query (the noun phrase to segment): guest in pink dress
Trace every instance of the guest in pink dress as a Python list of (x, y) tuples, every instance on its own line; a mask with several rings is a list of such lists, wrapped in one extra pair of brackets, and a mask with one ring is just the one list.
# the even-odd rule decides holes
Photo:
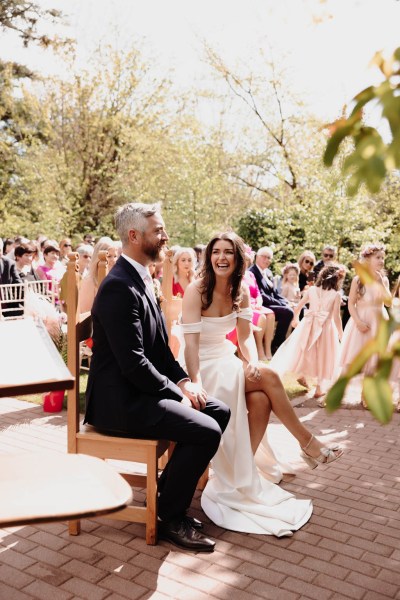
[(43, 251), (43, 256), (44, 264), (37, 266), (36, 272), (41, 280), (50, 280), (55, 289), (56, 298), (56, 302), (58, 302), (59, 290), (59, 284), (63, 275), (65, 274), (66, 267), (59, 261), (60, 251), (57, 245), (47, 245)]
[[(270, 363), (270, 367), (280, 375), (286, 372), (292, 372), (299, 376), (300, 381), (304, 379), (307, 386), (306, 376), (318, 379), (313, 398), (321, 398), (325, 393), (322, 388), (324, 382), (333, 380), (336, 376), (340, 350), (339, 342), (343, 335), (340, 313), (341, 295), (339, 291), (345, 275), (345, 268), (340, 265), (332, 265), (323, 268), (318, 277), (316, 284), (304, 293), (303, 297), (294, 310), (294, 318), (292, 323), (295, 330), (280, 347)], [(298, 318), (301, 310), (305, 304), (309, 304), (309, 308), (300, 324)], [(323, 400), (318, 403), (323, 406)]]

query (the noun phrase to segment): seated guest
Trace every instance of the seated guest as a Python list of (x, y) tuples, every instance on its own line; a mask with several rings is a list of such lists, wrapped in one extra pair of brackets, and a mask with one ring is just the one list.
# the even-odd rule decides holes
[(94, 299), (97, 293), (98, 285), (97, 275), (99, 259), (99, 253), (106, 250), (108, 253), (107, 262), (108, 260), (108, 272), (115, 265), (117, 258), (118, 250), (115, 243), (110, 237), (101, 237), (94, 247), (92, 257), (86, 274), (81, 282), (80, 291), (80, 312), (83, 313), (90, 311), (92, 307)]
[[(2, 249), (2, 253), (5, 258), (13, 249), (15, 247), (15, 243), (14, 238), (5, 238), (3, 241)], [(13, 258), (11, 257), (6, 257), (9, 258)]]
[(272, 279), (272, 274), (269, 268), (272, 261), (273, 255), (271, 248), (267, 247), (262, 247), (257, 251), (255, 264), (251, 266), (249, 270), (254, 274), (262, 297), (263, 306), (270, 309), (274, 312), (275, 318), (277, 325), (274, 337), (272, 343), (272, 352), (274, 353), (283, 342), (285, 340), (288, 329), (293, 318), (293, 311), (290, 307), (289, 302), (280, 294), (275, 290)]
[(311, 281), (314, 281), (313, 269), (316, 261), (315, 256), (312, 252), (306, 250), (299, 257), (297, 262), (300, 270), (299, 275), (299, 286), (301, 293)]
[(60, 251), (58, 246), (51, 244), (44, 246), (43, 257), (44, 264), (38, 266), (36, 272), (40, 280), (44, 280), (47, 279), (51, 281), (54, 286), (54, 291), (57, 304), (59, 300), (58, 296), (59, 292), (59, 284), (65, 271), (65, 266), (59, 261)]
[(37, 251), (36, 247), (32, 244), (23, 243), (15, 247), (14, 251), (16, 267), (19, 275), (22, 281), (35, 281), (39, 280), (39, 276), (34, 269), (32, 263), (34, 255)]
[[(271, 344), (273, 338), (275, 326), (275, 317), (272, 310), (263, 306), (262, 299), (254, 274), (248, 270), (253, 263), (255, 254), (249, 246), (245, 245), (245, 252), (246, 270), (244, 273), (243, 280), (248, 286), (249, 290), (252, 313), (253, 334), (255, 339), (259, 361), (270, 360), (272, 357)], [(237, 329), (235, 327), (226, 337), (238, 347), (239, 356), (241, 357), (238, 341)]]
[(79, 268), (79, 273), (82, 278), (87, 274), (93, 253), (94, 249), (92, 245), (88, 244), (80, 244), (76, 247), (75, 252), (77, 252), (79, 256), (77, 264)]
[(174, 253), (172, 262), (173, 266), (173, 281), (172, 290), (173, 296), (177, 296), (183, 298), (185, 290), (194, 278), (195, 274), (195, 263), (196, 261), (195, 254), (192, 248), (182, 247), (178, 247)]
[(282, 282), (281, 291), (282, 295), (287, 299), (292, 309), (294, 309), (300, 300), (301, 296), (299, 285), (299, 268), (297, 264), (293, 263), (287, 263), (282, 271)]
[(0, 243), (0, 284), (7, 284), (22, 283), (21, 279), (18, 273), (15, 262), (5, 257), (2, 252), (3, 245), (4, 244)]
[(327, 266), (336, 261), (337, 250), (335, 246), (330, 245), (326, 245), (323, 249), (322, 254), (322, 259), (317, 262), (314, 268), (315, 279), (323, 267)]
[(199, 273), (203, 264), (206, 245), (202, 244), (196, 244), (193, 249), (196, 255), (196, 259), (195, 270), (196, 273)]
[(68, 261), (68, 255), (72, 250), (72, 246), (71, 239), (69, 238), (65, 238), (60, 241), (60, 260), (65, 266)]
[(89, 245), (94, 246), (95, 244), (95, 239), (92, 234), (85, 234), (83, 238), (83, 242), (85, 245)]

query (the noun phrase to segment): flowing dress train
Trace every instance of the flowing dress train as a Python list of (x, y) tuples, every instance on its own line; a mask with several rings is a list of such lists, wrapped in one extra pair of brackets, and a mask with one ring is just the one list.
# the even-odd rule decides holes
[[(245, 381), (242, 361), (235, 356), (235, 347), (225, 336), (235, 327), (237, 318), (243, 317), (251, 320), (251, 309), (245, 309), (239, 313), (233, 313), (224, 317), (203, 317), (199, 323), (181, 325), (184, 333), (200, 333), (200, 344), (199, 351), (201, 376), (203, 385), (209, 394), (225, 402), (231, 408), (231, 418), (218, 450), (212, 461), (213, 474), (201, 496), (201, 505), (206, 515), (216, 524), (224, 528), (236, 531), (280, 536), (289, 536), (308, 521), (312, 512), (311, 500), (298, 500), (291, 494), (260, 475), (255, 462), (251, 447), (245, 393)], [(261, 459), (259, 467), (262, 471), (265, 467), (267, 476), (277, 477), (276, 459), (267, 443), (262, 450), (267, 459), (264, 463)]]

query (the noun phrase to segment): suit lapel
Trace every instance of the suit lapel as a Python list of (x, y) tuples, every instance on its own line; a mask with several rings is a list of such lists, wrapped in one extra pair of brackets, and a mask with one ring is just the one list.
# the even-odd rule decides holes
[(136, 285), (143, 291), (145, 296), (152, 311), (158, 327), (162, 334), (164, 340), (167, 344), (167, 334), (163, 317), (160, 308), (140, 275), (136, 269), (126, 260), (122, 257), (120, 257), (117, 262), (121, 261), (121, 265), (129, 274), (133, 279)]

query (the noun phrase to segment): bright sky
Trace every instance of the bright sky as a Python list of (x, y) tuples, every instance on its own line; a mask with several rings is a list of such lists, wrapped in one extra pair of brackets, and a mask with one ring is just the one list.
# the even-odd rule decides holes
[[(259, 65), (260, 47), (268, 54), (270, 47), (278, 66), (283, 58), (294, 88), (311, 107), (315, 114), (324, 119), (332, 119), (338, 115), (340, 108), (365, 86), (380, 80), (379, 71), (367, 66), (375, 51), (382, 49), (390, 51), (400, 45), (400, 2), (395, 0), (161, 0), (35, 0), (41, 5), (61, 9), (68, 17), (70, 27), (65, 30), (68, 35), (77, 39), (80, 61), (83, 66), (91, 52), (101, 43), (111, 43), (115, 48), (125, 49), (134, 39), (143, 38), (158, 58), (160, 69), (174, 68), (177, 85), (196, 85), (209, 79), (207, 69), (202, 59), (202, 39), (207, 40), (229, 64), (234, 65), (238, 60), (254, 69)], [(49, 55), (32, 48), (24, 52), (7, 35), (0, 38), (0, 56), (4, 59), (22, 60), (36, 69), (46, 73), (62, 72), (62, 68)]]

